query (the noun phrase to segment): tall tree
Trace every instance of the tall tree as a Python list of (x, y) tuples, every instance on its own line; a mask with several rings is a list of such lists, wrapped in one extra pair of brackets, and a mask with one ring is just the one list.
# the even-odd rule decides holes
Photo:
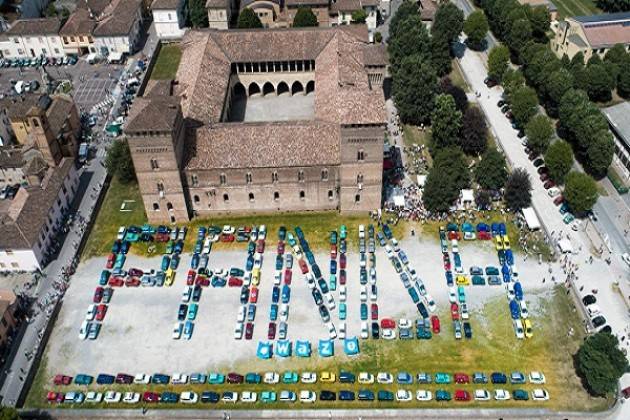
[(549, 30), (551, 21), (549, 10), (546, 5), (541, 5), (543, 6), (539, 6), (528, 8), (527, 13), (529, 21), (531, 25), (533, 34), (536, 39), (543, 42), (546, 42), (546, 35)]
[(503, 188), (508, 178), (507, 165), (504, 156), (494, 148), (488, 148), (475, 167), (474, 172), (475, 181), (484, 189), (497, 190)]
[(520, 127), (524, 127), (533, 116), (537, 113), (538, 101), (536, 91), (528, 86), (523, 86), (518, 88), (511, 93), (509, 97), (511, 106), (511, 110), (514, 116), (515, 121)]
[(508, 68), (503, 75), (503, 85), (505, 92), (509, 97), (515, 91), (521, 87), (525, 85), (525, 80), (523, 75), (521, 71)]
[(440, 77), (447, 75), (452, 71), (452, 58), (450, 52), (450, 47), (448, 41), (441, 37), (432, 37), (430, 42), (431, 60), (432, 66)]
[(237, 24), (238, 28), (261, 28), (263, 27), (262, 23), (259, 18), (254, 11), (250, 8), (246, 8), (241, 11), (239, 15)]
[(488, 58), (488, 76), (500, 83), (502, 81), (504, 73), (505, 73), (509, 66), (509, 62), (510, 56), (509, 50), (506, 46), (502, 45), (498, 45), (492, 49), (489, 53)]
[(117, 139), (108, 148), (105, 161), (105, 165), (110, 175), (115, 176), (123, 183), (128, 183), (134, 181), (136, 178), (134, 167), (130, 151), (127, 141), (123, 139)]
[(591, 336), (587, 337), (580, 347), (576, 355), (576, 368), (577, 372), (585, 381), (589, 393), (598, 396), (603, 396), (607, 394), (611, 394), (616, 391), (619, 378), (629, 369), (627, 360), (622, 352), (619, 348), (619, 342), (617, 338), (608, 332), (601, 331)]
[(438, 150), (434, 155), (433, 165), (443, 168), (443, 173), (450, 178), (454, 180), (455, 186), (458, 190), (466, 188), (470, 185), (470, 171), (465, 157), (462, 151), (459, 147), (445, 147), (445, 148)]
[(434, 99), (438, 90), (437, 77), (434, 69), (427, 62), (423, 62), (418, 55), (412, 55), (402, 60), (400, 71), (393, 80), (392, 90), (395, 101), (398, 108), (400, 117), (403, 122), (416, 125), (430, 122), (430, 114), (434, 107)]
[(548, 147), (544, 157), (545, 164), (549, 171), (550, 178), (554, 180), (557, 184), (563, 184), (566, 176), (572, 168), (574, 161), (573, 153), (571, 147), (567, 142), (560, 140), (554, 142)]
[(450, 146), (455, 146), (460, 144), (459, 136), (462, 120), (462, 114), (456, 107), (453, 97), (449, 95), (441, 94), (435, 98), (435, 107), (431, 116), (432, 126), (432, 147), (439, 149)]
[(507, 38), (507, 42), (510, 48), (514, 53), (519, 54), (525, 46), (532, 38), (532, 29), (530, 24), (528, 20), (524, 19), (518, 19), (512, 26), (508, 34)]
[(440, 79), (440, 93), (448, 94), (452, 96), (455, 102), (456, 106), (459, 111), (463, 113), (467, 109), (469, 104), (466, 93), (463, 89), (458, 86), (454, 85), (449, 77), (445, 76)]
[(544, 115), (540, 114), (535, 116), (529, 121), (525, 127), (525, 133), (527, 137), (527, 146), (536, 153), (541, 154), (545, 153), (550, 144), (552, 138), (555, 130), (550, 119)]
[(565, 187), (563, 195), (572, 211), (577, 215), (584, 215), (587, 211), (592, 209), (593, 205), (597, 202), (598, 195), (596, 182), (589, 175), (576, 171), (571, 171), (566, 177)]
[(567, 69), (562, 68), (550, 74), (546, 81), (545, 89), (548, 107), (547, 108), (549, 113), (554, 116), (557, 116), (559, 104), (563, 95), (573, 86), (573, 77)]
[(457, 40), (463, 29), (464, 16), (462, 10), (457, 7), (454, 3), (446, 2), (441, 3), (436, 12), (431, 30), (433, 36), (437, 36), (442, 37), (451, 43)]
[(506, 184), (504, 197), (506, 205), (511, 211), (516, 212), (531, 205), (531, 183), (529, 175), (525, 169), (521, 168), (517, 168), (509, 176)]
[(205, 7), (206, 1), (204, 0), (188, 0), (188, 14), (190, 23), (193, 28), (201, 28), (208, 27), (208, 18), (207, 11)]
[[(630, 96), (630, 71), (620, 71), (617, 86), (617, 90), (620, 96), (629, 100)], [(626, 57), (626, 58), (624, 63), (622, 67), (626, 69), (630, 68), (630, 55)]]
[(366, 22), (367, 17), (367, 13), (363, 9), (360, 9), (353, 11), (351, 15), (353, 25), (354, 24), (362, 24)]
[(461, 147), (466, 154), (473, 155), (478, 155), (483, 153), (487, 150), (488, 134), (488, 129), (486, 124), (485, 117), (478, 107), (470, 107), (465, 112), (463, 117)]
[(391, 38), (395, 38), (399, 33), (400, 24), (408, 17), (418, 14), (418, 5), (414, 2), (410, 0), (404, 0), (390, 20), (389, 29), (389, 34)]
[(460, 190), (469, 184), (469, 173), (463, 153), (458, 148), (444, 148), (436, 153), (432, 168), (430, 170), (425, 184), (422, 198), (426, 209), (432, 212), (447, 212), (459, 196)]
[(294, 17), (293, 23), (293, 27), (318, 27), (318, 21), (316, 16), (313, 12), (311, 8), (303, 7), (299, 7)]
[(463, 26), (464, 33), (467, 35), (467, 43), (472, 49), (480, 50), (485, 48), (485, 38), (489, 28), (487, 19), (485, 14), (482, 10), (478, 10), (471, 13), (466, 19)]
[(615, 86), (615, 80), (613, 76), (603, 64), (598, 64), (594, 63), (588, 65), (586, 69), (586, 74), (588, 79), (587, 92), (590, 99), (597, 102), (606, 102), (612, 100), (612, 90)]
[(583, 162), (585, 170), (591, 175), (597, 179), (600, 179), (606, 176), (608, 169), (612, 162), (614, 155), (614, 141), (612, 135), (608, 129), (604, 130), (601, 130), (593, 135), (591, 142), (587, 148), (586, 157)]
[(419, 14), (411, 15), (399, 23), (399, 29), (396, 36), (391, 36), (388, 43), (388, 50), (394, 78), (396, 78), (396, 73), (400, 67), (404, 58), (413, 55), (417, 55), (423, 61), (431, 59), (430, 42), (430, 37), (426, 28), (421, 20)]

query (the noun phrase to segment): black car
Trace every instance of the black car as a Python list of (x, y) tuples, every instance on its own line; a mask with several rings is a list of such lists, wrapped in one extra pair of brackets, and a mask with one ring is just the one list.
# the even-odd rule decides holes
[(518, 138), (522, 138), (526, 135), (525, 134), (524, 130), (519, 130), (518, 134), (517, 132), (517, 136)]
[(543, 165), (544, 164), (544, 160), (541, 158), (537, 158), (539, 159), (534, 160), (533, 164), (535, 167), (539, 167)]
[(499, 100), (497, 104), (498, 107), (502, 107), (507, 103), (503, 100)]
[(361, 267), (360, 270), (360, 284), (363, 285), (367, 284), (368, 279), (367, 270), (365, 267)]
[(318, 289), (313, 289), (312, 292), (312, 296), (317, 306), (322, 305), (323, 301), (323, 298), (321, 294)]
[(355, 396), (354, 392), (346, 390), (341, 390), (343, 391), (339, 391), (339, 400), (344, 401), (353, 401), (355, 400)]
[(107, 304), (110, 303), (112, 295), (113, 295), (113, 289), (110, 287), (105, 287), (103, 293), (102, 301)]
[(509, 105), (505, 104), (504, 104), (501, 109), (502, 112), (505, 113), (509, 111), (510, 109)]
[(592, 319), (592, 323), (595, 328), (597, 328), (606, 324), (606, 320), (603, 316), (599, 315), (601, 316), (596, 316), (596, 317)]
[(378, 322), (372, 322), (372, 328), (371, 330), (373, 339), (379, 339), (380, 335), (380, 328)]
[(96, 383), (100, 385), (110, 385), (114, 383), (115, 379), (115, 377), (111, 375), (107, 374), (99, 374), (96, 379)]
[(336, 399), (336, 393), (332, 391), (325, 390), (321, 390), (320, 393), (319, 399), (322, 401), (335, 401)]
[(180, 304), (178, 312), (178, 320), (180, 321), (184, 321), (186, 318), (188, 307), (188, 305), (184, 304)]
[(322, 293), (325, 294), (329, 292), (329, 288), (326, 281), (321, 277), (319, 277), (317, 281)]
[(134, 377), (130, 375), (122, 373), (118, 373), (114, 381), (118, 384), (129, 384), (133, 383)]
[(463, 327), (465, 338), (469, 339), (472, 338), (472, 331), (471, 324), (468, 322), (464, 322), (463, 325)]
[(323, 322), (328, 322), (330, 319), (329, 311), (328, 310), (324, 305), (321, 305), (318, 307), (321, 318), (325, 321)]
[(418, 302), (417, 305), (416, 305), (419, 312), (422, 316), (424, 318), (429, 318), (429, 314), (423, 302)]
[(597, 301), (596, 297), (593, 295), (586, 295), (582, 300), (585, 306), (592, 305), (590, 304), (595, 304)]
[(353, 373), (345, 371), (341, 371), (339, 375), (339, 382), (342, 383), (354, 383), (355, 381), (355, 376)]
[(240, 303), (244, 305), (248, 303), (249, 297), (249, 289), (247, 286), (243, 286), (241, 290), (240, 299)]
[(491, 375), (491, 382), (494, 384), (505, 384), (507, 383), (507, 379), (506, 375), (500, 372), (493, 372)]
[(493, 79), (489, 77), (488, 77), (484, 79), (484, 83), (490, 88), (491, 88), (497, 85), (497, 82)]
[(203, 391), (201, 395), (201, 401), (205, 403), (216, 403), (220, 400), (220, 396), (218, 393), (210, 391)]
[(152, 242), (154, 239), (152, 235), (148, 233), (142, 233), (140, 237), (140, 241), (143, 242)]
[(202, 291), (202, 289), (200, 285), (195, 285), (193, 291), (192, 298), (193, 302), (199, 302)]

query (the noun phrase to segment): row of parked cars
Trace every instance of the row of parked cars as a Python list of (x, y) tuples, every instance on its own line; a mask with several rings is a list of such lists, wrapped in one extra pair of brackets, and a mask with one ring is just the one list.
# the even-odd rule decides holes
[(0, 58), (0, 67), (4, 68), (15, 67), (34, 67), (50, 65), (51, 66), (74, 65), (78, 62), (78, 57), (74, 55), (70, 55), (62, 57), (45, 57), (23, 58), (9, 59), (11, 58)]

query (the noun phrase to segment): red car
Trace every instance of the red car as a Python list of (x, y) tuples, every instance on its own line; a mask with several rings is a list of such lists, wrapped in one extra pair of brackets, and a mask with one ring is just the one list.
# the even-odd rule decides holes
[(309, 270), (308, 266), (306, 262), (303, 258), (300, 258), (298, 261), (302, 274), (305, 274), (309, 272)]
[(346, 261), (346, 256), (345, 254), (341, 254), (339, 257), (339, 266), (342, 270), (346, 268), (347, 260)]
[(471, 396), (470, 395), (467, 391), (458, 389), (458, 390), (455, 391), (454, 398), (457, 401), (469, 401), (471, 400)]
[(485, 231), (481, 231), (477, 233), (477, 239), (482, 240), (491, 240), (492, 238), (492, 236), (490, 232)]
[(122, 278), (118, 277), (111, 277), (109, 281), (108, 280), (108, 285), (112, 287), (121, 287), (124, 285), (124, 281)]
[(157, 242), (168, 242), (168, 240), (170, 240), (169, 234), (165, 233), (157, 233), (155, 236), (154, 240)]
[(331, 254), (331, 259), (336, 259), (337, 257), (337, 246), (333, 244), (332, 246), (331, 244), (331, 249), (330, 256)]
[(276, 331), (276, 325), (274, 322), (270, 322), (269, 324), (268, 331), (268, 335), (267, 335), (269, 340), (273, 340), (275, 339)]
[(141, 282), (137, 277), (131, 277), (125, 281), (125, 286), (128, 287), (136, 287), (140, 286)]
[(245, 332), (245, 339), (247, 340), (251, 340), (253, 335), (253, 327), (254, 327), (252, 322), (248, 322), (246, 325)]
[(118, 384), (132, 384), (134, 379), (134, 377), (128, 374), (123, 373), (119, 373), (116, 375), (115, 382)]
[(100, 303), (102, 299), (104, 290), (102, 287), (97, 287), (95, 290), (95, 292), (93, 298), (93, 303)]
[(160, 395), (158, 393), (152, 392), (144, 392), (143, 395), (142, 399), (144, 402), (148, 402), (150, 403), (155, 402), (159, 402)]
[(456, 231), (449, 231), (447, 236), (449, 240), (454, 240), (452, 239), (460, 240), (460, 233)]
[(227, 374), (227, 383), (235, 384), (239, 384), (243, 383), (244, 379), (243, 375), (233, 372)]
[(189, 286), (193, 285), (195, 283), (196, 273), (195, 271), (191, 269), (191, 270), (188, 271), (187, 276), (186, 284)]
[(451, 303), (451, 310), (452, 320), (459, 320), (459, 309), (457, 303)]
[(104, 318), (107, 312), (107, 305), (103, 304), (99, 304), (97, 307), (96, 317), (95, 317), (97, 321), (103, 321)]
[(201, 275), (196, 277), (195, 284), (201, 286), (208, 287), (210, 284), (210, 279), (206, 278), (208, 277), (202, 276)]
[(283, 241), (279, 241), (278, 244), (277, 249), (277, 253), (280, 255), (284, 254), (285, 250), (285, 243)]
[(371, 306), (371, 319), (374, 320), (378, 320), (378, 306), (376, 303), (372, 303)]
[(49, 391), (47, 394), (47, 401), (50, 403), (62, 403), (64, 399), (64, 393), (59, 392)]
[(564, 199), (562, 195), (558, 195), (553, 201), (554, 205), (558, 206), (559, 205), (562, 203), (563, 203)]
[(250, 290), (250, 297), (249, 299), (250, 303), (257, 303), (258, 297), (259, 291), (258, 293), (258, 288), (254, 287), (253, 286)]
[(447, 255), (444, 255), (443, 260), (443, 264), (445, 272), (446, 271), (450, 271), (451, 269), (451, 265), (450, 260)]
[(385, 318), (381, 320), (381, 329), (392, 329), (396, 328), (396, 321), (390, 318)]
[[(341, 269), (339, 273), (339, 281), (341, 285), (345, 285), (346, 283), (346, 271), (343, 269)], [(343, 254), (342, 255), (343, 257)]]
[(230, 277), (228, 281), (228, 286), (231, 287), (241, 287), (243, 284), (243, 280), (235, 277)]
[(464, 384), (468, 384), (470, 381), (470, 379), (468, 375), (464, 373), (455, 373), (454, 375), (454, 379), (455, 383)]
[(220, 238), (220, 241), (223, 242), (233, 242), (235, 238), (233, 234), (222, 234)]
[(256, 252), (259, 253), (263, 253), (264, 251), (265, 245), (265, 241), (263, 240), (258, 240), (256, 243)]
[(113, 266), (115, 262), (116, 255), (113, 253), (108, 256), (106, 264), (106, 268), (109, 269), (113, 268)]
[(54, 381), (53, 381), (55, 385), (70, 385), (72, 381), (72, 377), (64, 375), (59, 374), (54, 377)]
[(128, 272), (128, 275), (131, 276), (135, 276), (140, 277), (144, 274), (143, 270), (135, 268), (130, 268)]
[(547, 180), (543, 185), (545, 189), (549, 189), (555, 186), (556, 186), (555, 182), (551, 180)]
[(431, 318), (432, 331), (435, 335), (436, 334), (440, 333), (440, 321), (438, 317), (439, 316), (433, 315)]
[(539, 177), (542, 182), (544, 182), (548, 180), (549, 180), (549, 174), (545, 173), (544, 173), (539, 176), (541, 177)]
[(291, 285), (292, 277), (292, 271), (289, 269), (285, 269), (283, 279), (284, 277), (284, 283), (287, 285)]

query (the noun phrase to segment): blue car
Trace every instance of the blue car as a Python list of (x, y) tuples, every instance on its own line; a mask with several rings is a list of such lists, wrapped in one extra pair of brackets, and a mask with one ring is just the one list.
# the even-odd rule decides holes
[(358, 400), (361, 401), (374, 401), (374, 394), (371, 390), (361, 389), (358, 393)]
[(272, 290), (272, 303), (277, 304), (279, 301), (280, 293), (280, 289), (278, 286), (274, 286)]
[(191, 260), (191, 268), (193, 269), (197, 269), (199, 264), (200, 258), (198, 253), (194, 253)]
[(281, 270), (283, 266), (283, 256), (281, 255), (277, 255), (276, 258), (275, 265), (275, 269), (277, 270)]
[(206, 236), (207, 230), (204, 226), (198, 228), (198, 234), (197, 238), (201, 240)]
[(107, 283), (111, 274), (108, 270), (103, 270), (101, 273), (99, 281), (99, 283), (102, 287), (103, 286), (107, 285)]
[(331, 258), (330, 265), (330, 273), (332, 274), (336, 274), (337, 272), (337, 261), (332, 259)]
[(168, 384), (170, 381), (170, 377), (169, 375), (161, 374), (154, 374), (151, 379), (151, 383), (156, 384)]
[(445, 272), (447, 284), (449, 287), (453, 286), (454, 282), (452, 270), (451, 272), (450, 270)]
[(278, 305), (274, 303), (270, 305), (270, 319), (271, 321), (275, 321), (277, 320), (278, 310)]
[(171, 260), (169, 256), (168, 255), (164, 255), (162, 258), (161, 265), (161, 269), (162, 271), (166, 271), (169, 268)]
[(520, 301), (523, 300), (523, 291), (520, 281), (519, 283), (518, 281), (514, 283), (514, 291), (516, 299)]
[(506, 375), (500, 372), (493, 372), (491, 375), (491, 382), (494, 384), (505, 384), (507, 383), (507, 379)]
[(505, 255), (506, 261), (508, 265), (514, 265), (514, 262), (513, 253), (511, 249), (507, 249), (509, 250), (505, 250)]
[(499, 234), (503, 235), (507, 235), (506, 225), (503, 223), (499, 223)]
[(80, 374), (75, 377), (74, 382), (75, 384), (80, 385), (90, 385), (93, 381), (93, 377), (89, 375), (84, 374)]
[(400, 384), (412, 384), (413, 382), (413, 376), (407, 372), (399, 372), (397, 375), (397, 382)]
[(160, 402), (167, 403), (177, 403), (179, 399), (179, 395), (177, 393), (171, 392), (163, 392), (160, 397)]
[(339, 400), (342, 401), (353, 401), (355, 400), (355, 396), (354, 392), (346, 390), (342, 390), (340, 391), (339, 392)]
[(107, 374), (99, 374), (96, 379), (96, 383), (100, 385), (106, 385), (113, 384), (115, 380), (115, 377), (111, 375)]
[(420, 298), (415, 288), (408, 288), (407, 290), (412, 299), (414, 303), (415, 304), (419, 303), (420, 299)]
[(511, 300), (509, 303), (510, 312), (513, 319), (520, 319), (520, 309), (519, 305), (515, 300)]
[(171, 259), (170, 268), (174, 270), (175, 270), (178, 268), (179, 262), (179, 258), (178, 254), (174, 254)]
[(289, 303), (291, 295), (291, 290), (289, 286), (288, 285), (284, 285), (282, 289), (282, 303)]
[(203, 246), (203, 241), (201, 240), (197, 240), (195, 244), (194, 250), (195, 251), (193, 252), (198, 254), (202, 252)]
[(246, 262), (246, 271), (252, 271), (254, 263), (254, 259), (252, 255), (249, 255)]

